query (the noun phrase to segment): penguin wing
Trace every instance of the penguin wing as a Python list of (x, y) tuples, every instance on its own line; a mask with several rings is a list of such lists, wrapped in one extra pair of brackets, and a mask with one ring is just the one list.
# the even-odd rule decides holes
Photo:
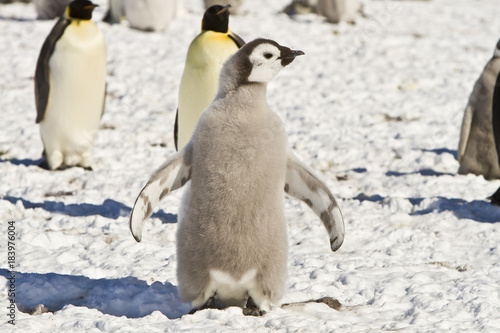
[(239, 48), (246, 44), (243, 39), (236, 34), (231, 32), (229, 32), (228, 35), (228, 37), (232, 39), (238, 47)]
[(466, 108), (463, 119), (460, 135), (458, 153), (458, 160), (460, 163), (465, 153), (471, 128), (472, 120), (474, 111), (472, 107), (470, 101)]
[(329, 234), (331, 247), (332, 251), (336, 251), (343, 244), (345, 229), (342, 214), (334, 197), (323, 182), (320, 180), (289, 150), (288, 154), (286, 176), (285, 192), (307, 204), (320, 218)]
[(174, 142), (176, 150), (178, 150), (178, 115), (179, 111), (177, 107), (175, 120), (174, 127)]
[(500, 107), (500, 73), (498, 73), (494, 88), (493, 96), (492, 109), (492, 119), (493, 131), (498, 160), (500, 165)]
[(130, 217), (130, 229), (137, 242), (140, 242), (142, 238), (142, 231), (145, 220), (151, 215), (154, 207), (169, 193), (183, 186), (191, 177), (191, 166), (192, 146), (188, 144), (184, 149), (170, 157), (151, 177), (137, 198)]
[(57, 22), (47, 37), (41, 49), (37, 63), (35, 74), (35, 100), (37, 111), (36, 123), (41, 122), (44, 118), (45, 113), (47, 106), (50, 90), (50, 82), (49, 61), (55, 47), (55, 45), (64, 32), (67, 26), (71, 24), (71, 20), (61, 17)]

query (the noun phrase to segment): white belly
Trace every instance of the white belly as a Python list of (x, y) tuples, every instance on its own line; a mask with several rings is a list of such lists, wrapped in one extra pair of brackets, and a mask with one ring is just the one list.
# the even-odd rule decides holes
[[(92, 148), (97, 133), (105, 96), (106, 59), (105, 44), (103, 36), (99, 29), (91, 21), (82, 21), (78, 24), (74, 22), (66, 28), (64, 34), (57, 43), (53, 54), (49, 62), (50, 78), (50, 92), (44, 120), (40, 124), (41, 134), (46, 151), (49, 156), (55, 153), (63, 155), (63, 164), (74, 165), (81, 164), (82, 153), (88, 155)], [(59, 166), (51, 166), (52, 169)]]

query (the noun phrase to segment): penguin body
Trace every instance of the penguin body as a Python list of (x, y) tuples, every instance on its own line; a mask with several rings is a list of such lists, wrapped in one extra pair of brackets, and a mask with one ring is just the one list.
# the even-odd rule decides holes
[(216, 5), (211, 7), (205, 12), (202, 24), (202, 31), (192, 42), (189, 47), (185, 66), (181, 80), (179, 91), (179, 102), (174, 129), (174, 137), (176, 148), (180, 150), (189, 140), (200, 115), (210, 104), (217, 93), (219, 76), (223, 63), (243, 45), (244, 41), (238, 36), (228, 30), (229, 6), (224, 7)]
[(192, 137), (184, 148), (172, 156), (155, 172), (137, 198), (130, 219), (130, 228), (135, 239), (141, 241), (144, 221), (151, 215), (153, 208), (164, 196), (189, 182), (179, 214), (179, 223), (177, 235), (177, 249), (179, 292), (183, 300), (191, 303), (193, 311), (208, 307), (240, 306), (247, 315), (263, 315), (274, 304), (278, 305), (285, 289), (288, 245), (284, 209), (284, 196), (285, 192), (305, 202), (321, 219), (329, 234), (331, 247), (334, 252), (341, 246), (344, 236), (343, 218), (334, 197), (325, 185), (295, 157), (288, 144), (285, 129), (279, 117), (269, 108), (266, 98), (267, 83), (283, 68), (304, 52), (291, 50), (270, 40), (258, 39), (247, 44), (228, 60), (222, 69), (217, 96), (200, 118)]
[(123, 17), (127, 20), (131, 28), (146, 31), (161, 31), (167, 29), (171, 22), (183, 12), (183, 0), (108, 0), (109, 8), (103, 20), (109, 23), (120, 23)]
[(463, 174), (472, 173), (478, 175), (482, 175), (487, 179), (493, 179), (500, 178), (500, 169), (497, 150), (495, 146), (495, 137), (492, 118), (493, 116), (493, 99), (495, 94), (499, 88), (496, 84), (498, 76), (500, 72), (500, 40), (497, 44), (493, 58), (488, 62), (480, 76), (474, 85), (473, 90), (469, 98), (468, 104), (465, 110), (460, 137), (458, 153), (458, 158), (460, 165), (458, 173)]
[(161, 31), (166, 29), (174, 19), (176, 17), (178, 1), (171, 0), (167, 1), (163, 0), (124, 0), (124, 8), (126, 17), (131, 27), (139, 30), (150, 31)]
[(80, 166), (86, 168), (91, 168), (91, 153), (104, 107), (105, 98), (106, 56), (105, 44), (103, 34), (91, 20), (92, 11), (95, 6), (90, 1), (82, 0), (76, 0), (69, 5), (65, 15), (56, 24), (43, 45), (38, 61), (35, 76), (35, 91), (37, 111), (37, 117), (36, 122), (40, 124), (40, 132), (44, 147), (44, 154), (49, 170), (73, 166)]
[(72, 0), (56, 0), (58, 1), (50, 0), (33, 0), (37, 14), (38, 19), (45, 20), (50, 20), (55, 18), (64, 15), (66, 8)]
[(360, 10), (360, 5), (359, 0), (318, 0), (317, 7), (318, 14), (319, 14), (327, 18), (327, 21), (333, 23), (338, 23), (342, 21), (349, 23), (354, 23), (356, 15)]

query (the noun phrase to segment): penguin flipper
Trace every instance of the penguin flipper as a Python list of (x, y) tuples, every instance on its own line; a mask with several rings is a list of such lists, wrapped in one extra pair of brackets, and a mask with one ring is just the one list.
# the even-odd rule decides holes
[(35, 74), (35, 100), (37, 111), (36, 123), (40, 123), (44, 118), (44, 117), (48, 102), (50, 90), (49, 71), (49, 61), (55, 47), (55, 45), (64, 32), (67, 26), (71, 24), (71, 20), (61, 17), (57, 22), (46, 39), (41, 49), (37, 63)]
[(492, 106), (492, 122), (494, 139), (497, 153), (498, 161), (500, 165), (500, 73), (498, 73), (494, 88)]
[(132, 234), (138, 243), (142, 238), (142, 231), (145, 220), (150, 217), (155, 206), (169, 193), (183, 186), (191, 177), (191, 163), (192, 149), (189, 143), (185, 148), (171, 156), (151, 177), (137, 198), (132, 211), (130, 218), (129, 226)]
[(466, 108), (464, 115), (461, 129), (460, 136), (458, 151), (458, 161), (461, 162), (463, 157), (465, 153), (471, 128), (472, 120), (474, 112), (473, 107), (472, 109), (471, 103), (469, 103)]
[(244, 45), (246, 44), (244, 40), (241, 37), (234, 33), (230, 32), (228, 33), (228, 37), (232, 39), (234, 41), (238, 48), (240, 48)]
[(290, 150), (288, 154), (286, 177), (285, 192), (307, 204), (320, 218), (329, 234), (331, 247), (332, 251), (336, 251), (343, 244), (345, 229), (342, 214), (334, 197), (323, 182), (316, 177)]
[(179, 111), (177, 108), (176, 114), (174, 126), (174, 142), (176, 150), (177, 152), (178, 150), (178, 117)]

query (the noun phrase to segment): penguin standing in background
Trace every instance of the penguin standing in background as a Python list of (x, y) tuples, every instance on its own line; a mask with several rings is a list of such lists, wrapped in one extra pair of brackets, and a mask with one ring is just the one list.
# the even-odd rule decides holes
[(284, 126), (278, 115), (271, 110), (267, 102), (267, 84), (286, 66), (304, 52), (290, 49), (271, 40), (257, 39), (245, 45), (223, 65), (217, 96), (201, 116), (190, 140), (184, 148), (170, 157), (152, 176), (136, 200), (130, 219), (130, 228), (135, 240), (141, 241), (144, 222), (151, 214), (155, 205), (168, 194), (189, 182), (179, 214), (179, 224), (177, 234), (177, 275), (180, 297), (187, 302), (191, 302), (192, 311), (209, 307), (224, 308), (230, 306), (241, 306), (245, 315), (263, 315), (274, 304), (278, 305), (286, 287), (288, 242), (284, 210), (284, 198), (285, 192), (307, 204), (318, 216), (327, 230), (331, 248), (334, 252), (342, 245), (344, 238), (344, 224), (341, 212), (334, 197), (329, 190), (294, 154), (289, 146)]
[(66, 8), (72, 0), (33, 0), (35, 7), (37, 13), (38, 19), (45, 20), (50, 20), (56, 17), (61, 17), (64, 13)]
[(317, 7), (318, 14), (326, 17), (328, 22), (334, 23), (338, 23), (342, 21), (353, 24), (355, 22), (355, 18), (361, 7), (359, 0), (318, 0)]
[(59, 19), (43, 44), (38, 60), (35, 75), (35, 93), (37, 113), (36, 122), (40, 124), (40, 132), (44, 147), (45, 166), (52, 170), (73, 166), (80, 166), (87, 169), (91, 169), (91, 155), (93, 146), (97, 133), (100, 119), (104, 110), (106, 87), (106, 53), (104, 36), (97, 26), (91, 21), (92, 13), (96, 5), (87, 0), (74, 0), (67, 8), (64, 16)]
[(500, 128), (495, 129), (492, 123), (492, 118), (495, 112), (493, 108), (493, 100), (495, 94), (499, 88), (496, 84), (498, 76), (500, 72), (500, 39), (496, 46), (492, 59), (488, 62), (476, 83), (470, 96), (464, 115), (460, 136), (458, 152), (458, 159), (460, 166), (458, 172), (460, 174), (465, 174), (472, 173), (478, 175), (482, 175), (487, 179), (493, 179), (500, 178), (500, 169), (497, 150), (495, 144), (494, 130), (500, 130)]
[(185, 146), (189, 140), (200, 115), (210, 104), (217, 93), (219, 74), (224, 62), (240, 48), (245, 42), (239, 37), (228, 29), (230, 5), (223, 6), (215, 5), (205, 11), (202, 21), (202, 31), (191, 43), (188, 50), (185, 66), (181, 80), (179, 92), (178, 105), (174, 128), (174, 140), (177, 151)]
[[(497, 76), (494, 88), (492, 107), (492, 116), (493, 130), (498, 160), (500, 166), (500, 72)], [(500, 206), (500, 188), (490, 197), (491, 203)], [(500, 57), (500, 39), (495, 50), (495, 55), (498, 59)]]

